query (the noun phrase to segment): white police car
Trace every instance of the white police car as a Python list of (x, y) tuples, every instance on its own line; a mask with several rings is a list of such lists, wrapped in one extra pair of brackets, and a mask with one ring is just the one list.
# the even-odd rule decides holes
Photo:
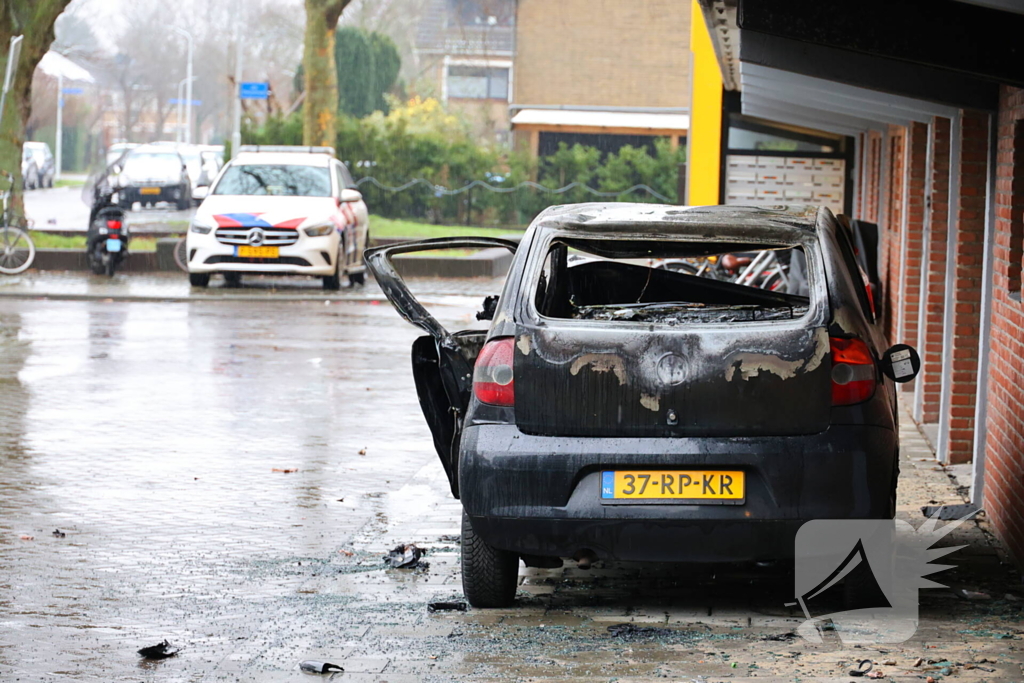
[(192, 221), (186, 243), (189, 278), (193, 286), (206, 288), (213, 274), (221, 273), (229, 283), (238, 284), (243, 273), (308, 275), (322, 277), (324, 289), (338, 289), (343, 275), (354, 284), (363, 284), (365, 268), (361, 256), (368, 242), (368, 210), (345, 165), (336, 159), (332, 147), (242, 146), (237, 157), (224, 167), (209, 190), (198, 188), (194, 196), (203, 200)]

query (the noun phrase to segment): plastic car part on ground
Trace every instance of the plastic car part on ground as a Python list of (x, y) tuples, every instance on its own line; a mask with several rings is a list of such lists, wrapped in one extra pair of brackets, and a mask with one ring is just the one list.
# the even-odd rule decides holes
[(181, 648), (174, 646), (167, 639), (155, 645), (142, 648), (137, 653), (144, 658), (154, 660), (160, 660), (175, 656), (180, 652)]
[(344, 668), (338, 665), (332, 663), (313, 660), (305, 660), (300, 663), (300, 669), (305, 672), (323, 674), (339, 672), (343, 672)]

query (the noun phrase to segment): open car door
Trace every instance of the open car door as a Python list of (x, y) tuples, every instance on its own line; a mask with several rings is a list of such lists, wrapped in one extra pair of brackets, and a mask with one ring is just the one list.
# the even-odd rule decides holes
[[(463, 422), (471, 395), (473, 367), (487, 334), (485, 330), (471, 330), (452, 333), (445, 329), (412, 294), (392, 262), (393, 257), (406, 253), (447, 249), (476, 249), (503, 248), (515, 253), (518, 243), (506, 239), (480, 237), (476, 238), (437, 238), (368, 249), (364, 254), (364, 261), (390, 302), (404, 319), (428, 333), (414, 342), (412, 352), (413, 374), (422, 411), (432, 434), (434, 445), (450, 483), (453, 495), (458, 499), (458, 457)], [(484, 309), (493, 312), (493, 305)]]

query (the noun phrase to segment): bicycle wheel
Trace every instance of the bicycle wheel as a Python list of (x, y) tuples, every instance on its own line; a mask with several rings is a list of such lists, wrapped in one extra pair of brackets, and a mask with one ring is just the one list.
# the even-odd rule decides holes
[(175, 262), (182, 271), (188, 272), (187, 262), (188, 262), (186, 237), (181, 237), (174, 247), (173, 254)]
[(35, 254), (35, 246), (28, 234), (20, 229), (9, 226), (2, 226), (0, 230), (0, 273), (11, 275), (20, 273), (28, 269), (32, 264)]

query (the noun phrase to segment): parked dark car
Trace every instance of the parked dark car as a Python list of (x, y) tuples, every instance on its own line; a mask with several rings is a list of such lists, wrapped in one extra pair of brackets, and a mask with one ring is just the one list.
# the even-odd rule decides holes
[(189, 209), (192, 199), (192, 186), (184, 158), (171, 146), (144, 145), (131, 150), (111, 166), (108, 173), (113, 176), (120, 193), (120, 204), (130, 209), (136, 202), (144, 207), (167, 203), (180, 210)]
[[(796, 531), (807, 520), (826, 518), (888, 519), (894, 516), (899, 447), (894, 379), (909, 381), (920, 364), (909, 346), (887, 350), (851, 240), (851, 231), (825, 208), (676, 207), (641, 204), (585, 204), (554, 207), (538, 216), (519, 243), (489, 238), (445, 238), (367, 250), (366, 263), (400, 315), (429, 332), (412, 345), (413, 372), (421, 405), (454, 494), (463, 503), (462, 560), (464, 593), (474, 606), (506, 606), (514, 600), (520, 558), (529, 566), (561, 566), (561, 559), (731, 563), (791, 559)], [(481, 315), (492, 320), (489, 331), (448, 332), (417, 302), (391, 264), (393, 255), (421, 250), (501, 246), (516, 252), (502, 292)], [(771, 273), (747, 285), (695, 275), (663, 264), (685, 260), (695, 265), (740, 252), (759, 254), (785, 274), (783, 287)]]

